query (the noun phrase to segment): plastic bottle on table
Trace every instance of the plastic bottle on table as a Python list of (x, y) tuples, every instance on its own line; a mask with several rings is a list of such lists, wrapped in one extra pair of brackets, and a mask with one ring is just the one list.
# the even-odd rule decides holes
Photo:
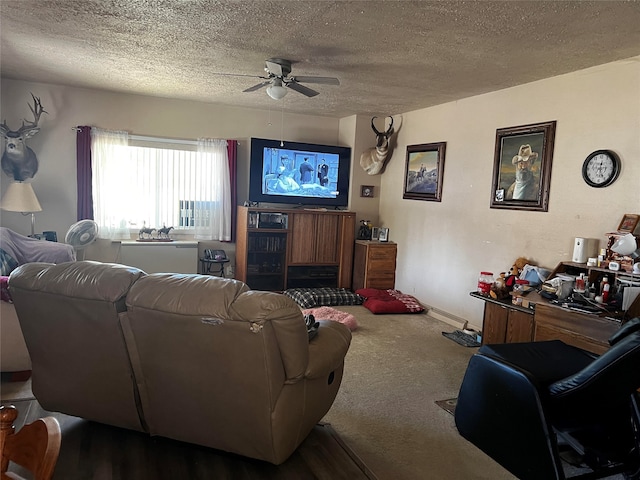
[(522, 305), (523, 295), (525, 291), (529, 284), (528, 280), (521, 279), (517, 279), (513, 289), (512, 296), (512, 303), (515, 305)]
[(478, 293), (485, 296), (489, 296), (491, 287), (494, 282), (493, 272), (481, 272), (478, 279), (477, 290)]
[(604, 276), (601, 282), (599, 290), (599, 294), (602, 295), (603, 295), (604, 291), (604, 287), (608, 284), (608, 277), (606, 276)]
[(609, 298), (610, 285), (609, 283), (605, 283), (603, 287), (602, 297), (602, 301), (603, 303), (607, 303)]

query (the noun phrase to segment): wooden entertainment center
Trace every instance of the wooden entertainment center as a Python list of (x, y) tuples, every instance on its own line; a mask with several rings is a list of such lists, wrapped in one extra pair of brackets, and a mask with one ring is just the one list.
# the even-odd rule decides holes
[(322, 209), (285, 209), (250, 207), (239, 206), (237, 215), (236, 278), (246, 283), (250, 288), (260, 290), (282, 291), (290, 288), (308, 288), (328, 287), (351, 288), (354, 243), (355, 237), (355, 213), (346, 211)]

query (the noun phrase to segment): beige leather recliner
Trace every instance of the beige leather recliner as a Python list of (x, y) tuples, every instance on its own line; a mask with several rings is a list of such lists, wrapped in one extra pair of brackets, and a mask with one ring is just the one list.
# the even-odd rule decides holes
[(74, 262), (54, 265), (47, 263), (30, 263), (17, 267), (9, 276), (9, 288), (32, 363), (32, 388), (34, 395), (45, 410), (64, 413), (120, 427), (141, 431), (145, 431), (135, 380), (132, 373), (130, 356), (123, 338), (119, 315), (125, 311), (125, 297), (133, 283), (145, 274), (141, 270), (116, 265), (96, 264), (89, 262)]
[[(337, 322), (321, 321), (317, 336), (309, 342), (301, 310), (292, 300), (281, 294), (250, 290), (243, 282), (211, 276), (176, 274), (147, 274), (131, 267), (86, 261), (60, 265), (28, 264), (13, 271), (9, 284), (33, 363), (33, 390), (43, 408), (197, 444), (279, 464), (287, 459), (328, 411), (337, 395), (351, 338), (348, 328)], [(121, 408), (128, 412), (127, 419), (122, 418)], [(86, 407), (97, 402), (102, 407)]]

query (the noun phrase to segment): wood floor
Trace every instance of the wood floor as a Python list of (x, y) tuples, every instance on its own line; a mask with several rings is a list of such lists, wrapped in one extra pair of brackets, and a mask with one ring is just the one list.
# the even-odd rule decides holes
[[(375, 476), (344, 443), (329, 424), (319, 424), (290, 458), (279, 466), (211, 449), (100, 424), (61, 414), (44, 411), (34, 399), (10, 402), (19, 409), (19, 416), (15, 424), (16, 430), (40, 417), (51, 415), (58, 419), (62, 430), (62, 445), (53, 480), (251, 480), (255, 479), (302, 480), (312, 479), (323, 480), (376, 480)], [(10, 470), (21, 474), (20, 467), (12, 465)]]

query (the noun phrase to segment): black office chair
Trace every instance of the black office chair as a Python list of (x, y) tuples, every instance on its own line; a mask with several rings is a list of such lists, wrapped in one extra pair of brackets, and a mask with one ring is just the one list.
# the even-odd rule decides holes
[[(621, 473), (632, 479), (640, 479), (640, 414), (638, 392), (640, 385), (640, 317), (629, 321), (609, 339), (611, 347), (599, 357), (557, 340), (552, 341), (485, 345), (471, 358), (461, 386), (455, 412), (455, 422), (460, 434), (522, 480), (543, 480), (574, 478), (593, 479)], [(572, 476), (563, 469), (561, 454), (584, 467), (588, 472)]]

